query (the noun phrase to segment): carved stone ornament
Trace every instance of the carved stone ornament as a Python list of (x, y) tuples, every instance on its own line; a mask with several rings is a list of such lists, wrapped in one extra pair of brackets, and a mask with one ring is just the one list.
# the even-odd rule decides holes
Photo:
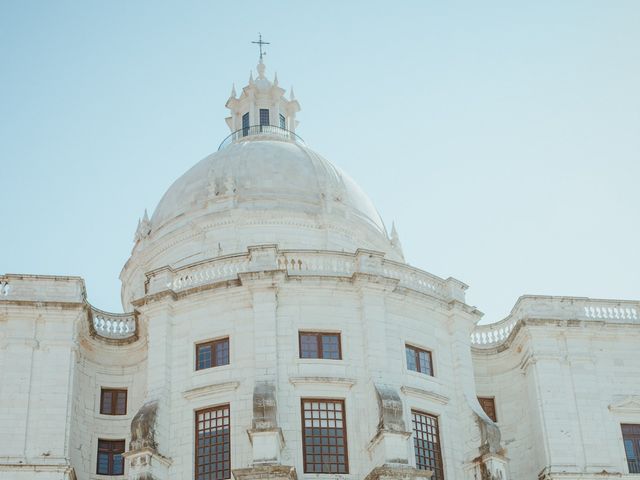
[(609, 410), (615, 413), (619, 413), (640, 414), (640, 395), (629, 395), (627, 396), (615, 396), (613, 402), (608, 406)]
[(157, 401), (151, 401), (144, 404), (136, 414), (133, 419), (131, 425), (131, 435), (130, 450), (134, 451), (146, 448), (156, 451), (157, 447), (155, 439), (155, 429), (158, 405)]
[(233, 477), (237, 480), (297, 480), (296, 467), (280, 465), (270, 465), (268, 466), (258, 466), (233, 470)]
[(489, 453), (494, 454), (499, 454), (503, 453), (503, 449), (501, 445), (501, 433), (499, 428), (486, 414), (475, 397), (470, 400), (467, 396), (467, 401), (470, 407), (475, 414), (476, 420), (480, 429), (481, 437), (480, 453), (485, 454)]
[(374, 384), (377, 396), (379, 409), (379, 418), (378, 431), (385, 431), (405, 432), (406, 430), (403, 414), (403, 406), (401, 398), (394, 388), (386, 385)]
[(399, 466), (382, 466), (374, 468), (363, 480), (428, 480), (432, 477), (433, 472), (429, 470), (422, 470), (411, 467)]
[(263, 382), (255, 384), (253, 398), (253, 417), (252, 426), (254, 430), (269, 430), (277, 427), (277, 406), (275, 392), (275, 384), (268, 382)]

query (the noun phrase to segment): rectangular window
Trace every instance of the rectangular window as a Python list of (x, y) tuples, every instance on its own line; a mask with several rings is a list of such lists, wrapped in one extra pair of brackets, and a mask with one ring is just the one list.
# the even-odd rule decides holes
[(478, 397), (478, 401), (486, 414), (490, 418), (495, 422), (497, 422), (497, 418), (494, 398), (490, 397)]
[(433, 376), (433, 368), (431, 352), (415, 347), (409, 345), (405, 345), (406, 351), (407, 369), (423, 373), (428, 375)]
[(629, 471), (629, 473), (640, 473), (640, 424), (622, 424), (621, 426), (622, 430), (624, 445)]
[(269, 110), (267, 109), (260, 109), (259, 113), (260, 115), (260, 126), (268, 126), (270, 123), (269, 114)]
[(329, 359), (333, 359), (338, 360), (342, 359), (341, 352), (341, 338), (339, 333), (299, 332), (299, 338), (300, 358)]
[(230, 409), (229, 404), (202, 410), (196, 411), (196, 433), (195, 446), (196, 450), (195, 469), (195, 480), (221, 480), (231, 478), (230, 459)]
[(280, 114), (279, 117), (280, 128), (285, 129), (286, 129), (286, 120), (284, 115)]
[(414, 439), (414, 449), (416, 461), (416, 467), (420, 469), (433, 471), (432, 480), (442, 480), (444, 479), (440, 440), (439, 435), (438, 418), (428, 414), (412, 410), (412, 420)]
[(98, 442), (97, 467), (97, 474), (106, 475), (124, 475), (124, 459), (122, 456), (125, 450), (125, 440), (105, 440), (99, 439)]
[(303, 460), (305, 473), (348, 473), (348, 462), (346, 420), (343, 400), (313, 399), (301, 399), (302, 410)]
[(229, 338), (225, 338), (223, 339), (207, 342), (196, 345), (196, 370), (200, 370), (229, 364)]
[(247, 111), (242, 117), (242, 122), (243, 136), (247, 136), (249, 132), (250, 123), (249, 122), (249, 114)]
[(107, 415), (126, 415), (127, 397), (127, 389), (119, 389), (101, 388), (100, 409), (100, 413)]

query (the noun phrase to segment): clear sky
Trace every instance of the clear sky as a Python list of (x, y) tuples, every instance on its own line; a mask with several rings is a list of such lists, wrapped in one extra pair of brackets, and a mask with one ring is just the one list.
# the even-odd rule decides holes
[(269, 76), (276, 70), (282, 87), (293, 85), (301, 105), (299, 134), (317, 151), (351, 174), (373, 200), (388, 226), (395, 219), (408, 263), (444, 277), (453, 276), (470, 285), (467, 301), (486, 313), (484, 322), (503, 319), (522, 293), (640, 299), (640, 217), (640, 2), (636, 0), (493, 1), (281, 2), (147, 1), (5, 1), (0, 2), (0, 272), (75, 275), (86, 279), (89, 301), (99, 308), (121, 312), (119, 272), (129, 255), (138, 219), (147, 207), (150, 214), (169, 185), (191, 166), (214, 150), (227, 134), (224, 104), (234, 83), (240, 89), (257, 63), (257, 49), (250, 43), (260, 30), (271, 44), (265, 61)]

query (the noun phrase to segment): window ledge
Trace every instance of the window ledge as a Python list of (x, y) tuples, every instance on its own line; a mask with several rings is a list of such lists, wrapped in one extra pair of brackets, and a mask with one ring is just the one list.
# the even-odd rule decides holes
[(231, 369), (232, 367), (231, 363), (223, 365), (209, 367), (197, 370), (198, 369), (193, 369), (193, 374), (199, 376), (208, 374), (212, 374), (216, 372), (221, 372), (226, 371)]
[(345, 360), (343, 359), (335, 359), (313, 358), (299, 358), (298, 356), (296, 363), (301, 364), (336, 364), (336, 362), (342, 362)]
[(350, 389), (356, 382), (356, 380), (352, 378), (338, 377), (310, 376), (300, 376), (296, 377), (290, 377), (289, 382), (295, 386), (309, 384), (326, 384), (342, 386), (346, 387)]
[(419, 380), (423, 382), (427, 382), (434, 383), (440, 386), (444, 386), (442, 382), (438, 377), (421, 372), (406, 369), (405, 371), (408, 376), (415, 379)]

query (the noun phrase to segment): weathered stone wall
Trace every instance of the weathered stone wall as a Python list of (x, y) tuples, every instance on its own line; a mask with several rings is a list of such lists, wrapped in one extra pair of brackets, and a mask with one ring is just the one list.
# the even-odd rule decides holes
[(514, 478), (537, 475), (555, 478), (563, 472), (571, 478), (589, 478), (608, 474), (617, 475), (628, 473), (620, 426), (623, 422), (640, 423), (640, 364), (637, 345), (640, 338), (640, 324), (636, 322), (578, 321), (563, 321), (526, 319), (503, 352), (474, 350), (474, 363), (479, 396), (496, 396), (498, 420), (511, 463), (510, 468)]

